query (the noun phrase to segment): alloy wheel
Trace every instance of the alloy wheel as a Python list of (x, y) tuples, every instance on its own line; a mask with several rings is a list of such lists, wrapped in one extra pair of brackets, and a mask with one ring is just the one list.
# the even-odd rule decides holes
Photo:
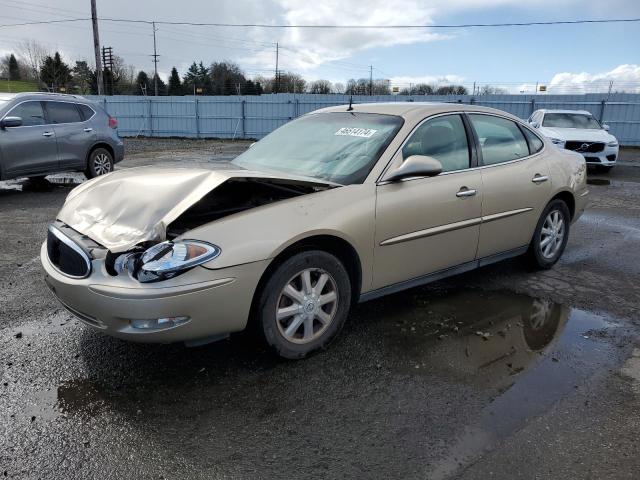
[(97, 176), (106, 174), (111, 171), (111, 163), (110, 159), (108, 155), (104, 153), (100, 153), (95, 156), (94, 161), (94, 169)]
[(551, 210), (548, 214), (542, 227), (540, 235), (540, 248), (542, 255), (545, 259), (553, 259), (560, 249), (564, 241), (565, 231), (564, 219), (562, 213), (558, 210)]
[(338, 290), (335, 280), (327, 271), (317, 268), (311, 268), (301, 271), (292, 277), (281, 291), (276, 307), (276, 320), (279, 331), (285, 339), (293, 343), (302, 344), (308, 343), (320, 337), (334, 320), (338, 305)]

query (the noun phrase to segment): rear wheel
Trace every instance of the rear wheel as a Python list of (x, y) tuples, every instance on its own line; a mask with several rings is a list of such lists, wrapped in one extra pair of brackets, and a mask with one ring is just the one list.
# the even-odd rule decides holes
[(280, 265), (272, 274), (260, 294), (257, 313), (260, 333), (267, 345), (279, 356), (289, 359), (300, 359), (327, 347), (343, 326), (349, 311), (351, 302), (351, 286), (348, 274), (342, 263), (335, 256), (323, 251), (313, 250), (295, 254)]
[(570, 224), (570, 215), (568, 207), (564, 201), (557, 199), (549, 203), (543, 212), (536, 227), (533, 238), (530, 244), (528, 254), (530, 261), (534, 267), (542, 269), (549, 269), (558, 261), (564, 251), (568, 239)]
[(85, 174), (88, 178), (92, 178), (112, 172), (114, 168), (114, 164), (113, 157), (109, 151), (103, 148), (94, 149), (89, 156), (87, 167)]

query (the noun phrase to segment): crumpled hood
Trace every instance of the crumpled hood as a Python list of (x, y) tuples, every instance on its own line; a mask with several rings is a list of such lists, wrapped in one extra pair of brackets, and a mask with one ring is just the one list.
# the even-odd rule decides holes
[(61, 221), (115, 253), (126, 251), (143, 241), (159, 241), (165, 239), (167, 226), (204, 196), (230, 179), (256, 178), (291, 184), (325, 187), (338, 185), (304, 177), (277, 175), (245, 170), (218, 170), (152, 167), (141, 167), (121, 170), (85, 182), (71, 191), (57, 217)]
[(604, 130), (596, 129), (584, 129), (562, 128), (542, 127), (538, 130), (544, 135), (550, 138), (556, 138), (565, 141), (572, 141), (603, 142), (607, 143), (615, 140), (615, 137)]

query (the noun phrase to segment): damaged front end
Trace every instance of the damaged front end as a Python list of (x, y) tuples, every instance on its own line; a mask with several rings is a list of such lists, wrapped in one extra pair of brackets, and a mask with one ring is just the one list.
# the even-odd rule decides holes
[(197, 266), (213, 260), (222, 254), (221, 247), (202, 239), (188, 239), (188, 231), (221, 218), (276, 202), (338, 186), (331, 183), (296, 177), (283, 177), (248, 171), (139, 168), (115, 172), (82, 185), (70, 193), (58, 216), (58, 223), (73, 230), (104, 247), (101, 253), (107, 273), (112, 276), (127, 275), (142, 283), (155, 282), (172, 278)]

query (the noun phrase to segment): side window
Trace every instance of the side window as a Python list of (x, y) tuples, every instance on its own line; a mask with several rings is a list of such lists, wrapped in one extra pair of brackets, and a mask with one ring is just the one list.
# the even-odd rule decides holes
[(543, 148), (543, 143), (541, 139), (527, 128), (523, 127), (522, 130), (528, 142), (529, 146), (529, 153), (532, 154), (539, 152)]
[(73, 123), (82, 121), (79, 110), (76, 105), (72, 103), (47, 101), (46, 106), (49, 123), (56, 124)]
[(412, 135), (403, 148), (402, 152), (404, 160), (413, 155), (423, 155), (432, 157), (440, 161), (443, 167), (443, 172), (459, 170), (469, 168), (469, 149), (464, 125), (460, 115), (448, 115), (429, 120), (422, 124)]
[(41, 103), (38, 101), (29, 101), (21, 104), (12, 109), (7, 116), (20, 117), (22, 118), (22, 126), (31, 126), (44, 125), (45, 123), (44, 115)]
[(525, 138), (517, 124), (512, 121), (498, 117), (489, 115), (470, 114), (469, 116), (472, 124), (476, 132), (480, 143), (484, 165), (490, 165), (514, 160), (525, 157), (529, 155), (529, 148)]
[(78, 104), (79, 109), (80, 108), (82, 116), (83, 121), (85, 121), (89, 119), (94, 115), (94, 111), (88, 106), (83, 104)]

